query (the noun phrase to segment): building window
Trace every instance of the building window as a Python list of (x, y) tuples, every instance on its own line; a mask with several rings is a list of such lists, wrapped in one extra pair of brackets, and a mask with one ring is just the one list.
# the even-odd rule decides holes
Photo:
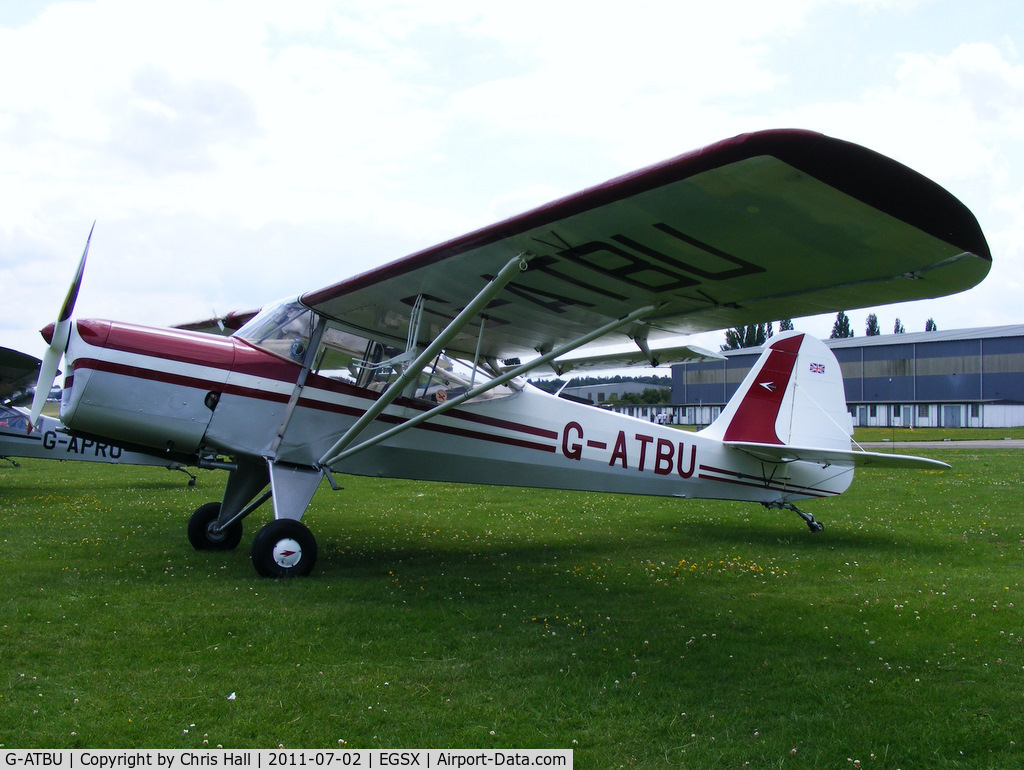
[(892, 407), (892, 417), (895, 419), (901, 419), (901, 406), (896, 405)]
[(918, 405), (918, 418), (928, 418), (930, 413), (930, 406), (926, 404)]
[(981, 414), (980, 404), (972, 404), (970, 407), (970, 414), (971, 418), (980, 418)]
[(869, 416), (874, 419), (877, 415), (877, 405), (870, 405), (869, 410)]

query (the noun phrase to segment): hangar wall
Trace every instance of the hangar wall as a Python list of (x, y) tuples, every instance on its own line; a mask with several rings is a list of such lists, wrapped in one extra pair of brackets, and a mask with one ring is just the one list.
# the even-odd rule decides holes
[[(1008, 427), (1024, 425), (1024, 325), (826, 340), (841, 364), (847, 403), (856, 425), (907, 427)], [(706, 424), (715, 418), (760, 355), (761, 348), (725, 352), (726, 361), (680, 363), (672, 368), (672, 421), (682, 424)]]

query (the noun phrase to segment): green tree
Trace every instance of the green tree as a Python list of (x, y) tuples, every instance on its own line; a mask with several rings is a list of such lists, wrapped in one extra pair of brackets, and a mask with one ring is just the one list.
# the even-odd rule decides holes
[(616, 399), (619, 403), (641, 405), (670, 403), (671, 399), (671, 391), (667, 389), (657, 388), (646, 388), (640, 393), (626, 393)]
[(766, 340), (772, 336), (772, 323), (753, 324), (727, 329), (725, 333), (726, 339), (725, 344), (721, 345), (721, 350), (734, 350), (743, 348), (756, 347), (764, 344)]
[(722, 350), (733, 350), (743, 348), (744, 331), (744, 327), (734, 327), (725, 330), (725, 343), (719, 347)]
[(872, 313), (867, 316), (866, 325), (866, 336), (878, 336), (881, 334), (877, 316), (876, 314)]
[(779, 321), (779, 332), (794, 330), (794, 326), (792, 320), (787, 318)]
[(894, 328), (894, 334), (901, 334), (905, 333), (905, 329), (902, 323), (899, 318), (896, 318)]
[(925, 328), (925, 332), (937, 331), (938, 329), (936, 322), (931, 318), (929, 318), (926, 323)]
[(845, 338), (849, 338), (855, 336), (850, 327), (850, 321), (848, 316), (841, 309), (838, 313), (830, 335), (830, 339)]
[(758, 346), (758, 330), (757, 325), (752, 324), (745, 327), (744, 334), (744, 342), (743, 347), (747, 348)]

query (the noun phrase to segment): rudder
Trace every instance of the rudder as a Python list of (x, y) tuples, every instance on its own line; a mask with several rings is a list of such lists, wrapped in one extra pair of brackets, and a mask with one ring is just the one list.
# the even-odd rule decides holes
[(800, 332), (786, 332), (772, 339), (718, 418), (701, 434), (718, 440), (824, 448), (849, 449), (852, 424), (846, 405), (843, 381), (839, 363), (830, 349), (821, 341)]

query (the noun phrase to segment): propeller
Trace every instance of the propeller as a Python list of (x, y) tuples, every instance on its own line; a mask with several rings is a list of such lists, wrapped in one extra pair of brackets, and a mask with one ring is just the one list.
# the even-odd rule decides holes
[(38, 420), (57, 373), (57, 368), (68, 344), (71, 326), (71, 317), (80, 289), (92, 235), (95, 227), (94, 221), (73, 280), (56, 321), (40, 331), (49, 346), (43, 357), (37, 381), (30, 414), (30, 430)]

